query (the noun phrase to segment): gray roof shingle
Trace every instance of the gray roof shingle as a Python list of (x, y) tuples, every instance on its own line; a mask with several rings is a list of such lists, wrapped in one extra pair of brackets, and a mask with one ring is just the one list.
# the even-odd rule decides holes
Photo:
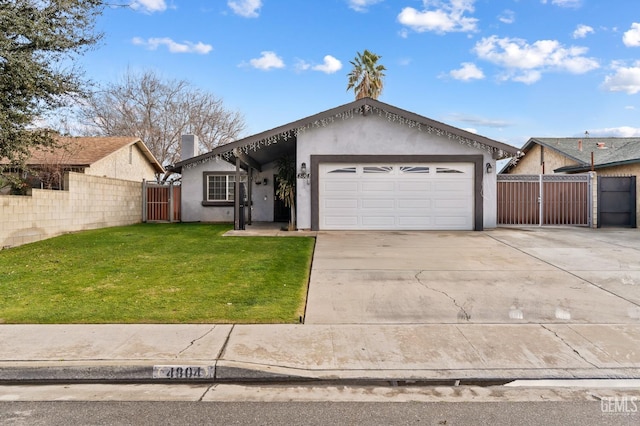
[(611, 138), (607, 137), (603, 138), (594, 137), (580, 138), (541, 138), (537, 137), (531, 139), (523, 146), (522, 150), (525, 154), (536, 144), (537, 144), (556, 151), (565, 156), (576, 161), (580, 164), (576, 166), (568, 166), (557, 169), (556, 172), (577, 171), (588, 170), (591, 166), (591, 154), (593, 151), (593, 160), (595, 168), (599, 168), (622, 164), (640, 162), (640, 138)]

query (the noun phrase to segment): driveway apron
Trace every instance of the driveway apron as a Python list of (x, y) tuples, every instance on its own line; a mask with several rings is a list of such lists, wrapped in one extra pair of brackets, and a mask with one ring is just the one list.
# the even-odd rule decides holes
[(636, 230), (603, 231), (579, 228), (498, 229), (483, 232), (393, 231), (375, 232), (359, 231), (318, 233), (311, 275), (305, 322), (309, 324), (395, 324), (484, 323), (508, 324), (529, 323), (636, 324), (640, 322), (640, 233)]

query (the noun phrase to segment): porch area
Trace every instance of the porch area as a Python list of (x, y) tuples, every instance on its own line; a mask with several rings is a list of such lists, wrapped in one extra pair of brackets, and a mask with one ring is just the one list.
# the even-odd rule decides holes
[(287, 223), (283, 222), (255, 222), (255, 221), (250, 224), (246, 224), (244, 230), (231, 230), (225, 233), (224, 236), (239, 236), (254, 237), (258, 236), (279, 237), (317, 237), (317, 231), (304, 230), (288, 231), (287, 228)]

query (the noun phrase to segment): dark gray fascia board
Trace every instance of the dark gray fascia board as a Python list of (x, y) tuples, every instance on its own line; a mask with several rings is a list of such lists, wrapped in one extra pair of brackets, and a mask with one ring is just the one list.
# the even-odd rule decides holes
[[(631, 164), (640, 163), (640, 158), (636, 158), (638, 159), (633, 159), (621, 161), (606, 163), (598, 164), (594, 164), (593, 168), (596, 170), (611, 167), (626, 165)], [(567, 172), (582, 172), (591, 170), (591, 165), (568, 166), (565, 166), (554, 170), (554, 172), (560, 173)]]

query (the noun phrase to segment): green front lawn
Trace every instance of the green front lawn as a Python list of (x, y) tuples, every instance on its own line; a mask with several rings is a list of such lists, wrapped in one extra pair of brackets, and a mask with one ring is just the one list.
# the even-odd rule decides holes
[(311, 237), (221, 237), (231, 226), (206, 224), (140, 224), (131, 226), (95, 230), (66, 235), (0, 252), (0, 323), (295, 323), (303, 316), (314, 241)]

